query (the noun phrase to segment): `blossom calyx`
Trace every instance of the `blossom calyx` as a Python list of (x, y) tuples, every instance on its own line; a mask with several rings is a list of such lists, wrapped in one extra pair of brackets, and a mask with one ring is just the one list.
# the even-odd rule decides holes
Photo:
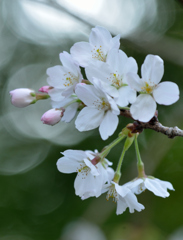
[(36, 98), (36, 94), (34, 90), (26, 88), (17, 88), (19, 89), (15, 89), (9, 92), (11, 96), (11, 103), (15, 106), (21, 108), (25, 107), (36, 102), (37, 101)]

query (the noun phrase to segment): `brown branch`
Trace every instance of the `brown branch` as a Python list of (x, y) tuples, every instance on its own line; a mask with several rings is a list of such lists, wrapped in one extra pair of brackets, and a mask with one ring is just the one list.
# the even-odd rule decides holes
[(134, 132), (142, 132), (143, 129), (151, 129), (157, 132), (164, 134), (170, 138), (173, 138), (177, 136), (183, 137), (183, 130), (179, 129), (176, 125), (175, 127), (170, 127), (164, 126), (158, 121), (157, 116), (155, 116), (148, 122), (147, 123), (134, 120), (129, 110), (120, 110), (120, 115), (124, 116), (128, 118), (130, 118), (135, 121), (134, 124)]

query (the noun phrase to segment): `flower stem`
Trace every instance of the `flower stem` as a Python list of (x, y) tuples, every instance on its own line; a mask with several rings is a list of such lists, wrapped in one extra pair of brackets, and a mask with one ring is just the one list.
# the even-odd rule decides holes
[(137, 138), (138, 136), (137, 134), (135, 137), (135, 147), (137, 159), (137, 163), (138, 175), (139, 178), (144, 177), (146, 176), (144, 170), (144, 163), (143, 163), (141, 158), (139, 149), (138, 144)]
[(73, 103), (77, 102), (81, 102), (81, 100), (77, 99), (75, 99), (73, 100), (64, 106), (63, 108), (66, 108)]
[(100, 153), (100, 157), (103, 158), (107, 156), (111, 149), (126, 137), (127, 136), (121, 135), (117, 138), (107, 146), (106, 146), (102, 152)]
[(121, 175), (121, 168), (124, 157), (126, 152), (125, 148), (123, 148), (119, 161), (117, 166), (113, 181), (117, 183), (119, 182)]
[(119, 107), (119, 109), (124, 110), (130, 110), (130, 108), (128, 107)]

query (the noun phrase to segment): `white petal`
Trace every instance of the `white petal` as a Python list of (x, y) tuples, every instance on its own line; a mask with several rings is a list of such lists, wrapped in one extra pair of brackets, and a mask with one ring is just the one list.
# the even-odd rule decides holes
[(117, 116), (112, 113), (111, 111), (107, 111), (107, 112), (104, 117), (100, 125), (99, 130), (100, 134), (102, 139), (105, 140), (110, 136), (113, 134), (116, 129), (118, 125), (119, 120)]
[(156, 178), (154, 179), (158, 182), (160, 182), (158, 183), (162, 185), (161, 186), (165, 189), (174, 190), (173, 186), (170, 182), (161, 180)]
[(145, 185), (148, 190), (152, 192), (157, 196), (162, 197), (164, 198), (169, 196), (169, 194), (166, 189), (165, 189), (161, 186), (159, 182), (154, 179), (152, 179), (146, 178), (145, 181)]
[(78, 98), (82, 100), (85, 104), (86, 105), (89, 107), (95, 107), (94, 103), (97, 102), (95, 103), (99, 103), (101, 102), (100, 95), (99, 91), (93, 86), (91, 85), (81, 84), (77, 84), (75, 90), (76, 95), (77, 93)]
[(92, 49), (89, 43), (85, 42), (77, 42), (79, 43), (75, 43), (71, 48), (70, 51), (73, 58), (80, 66), (85, 67), (89, 64), (88, 63), (91, 59), (91, 51)]
[(132, 72), (133, 73), (137, 73), (138, 69), (138, 66), (136, 61), (133, 57), (129, 57), (126, 62), (125, 65), (123, 72), (125, 74)]
[(106, 54), (109, 49), (109, 45), (110, 41), (112, 38), (112, 37), (108, 30), (102, 27), (98, 26), (94, 28), (93, 27), (89, 38), (89, 41), (92, 46), (96, 46), (97, 48), (101, 46), (101, 47), (105, 54)]
[(131, 105), (130, 110), (131, 113), (133, 118), (140, 121), (144, 122), (148, 122), (154, 115), (156, 110), (156, 103), (152, 97), (150, 95), (146, 94), (140, 94), (137, 98), (135, 102)]
[(117, 215), (121, 214), (125, 211), (128, 206), (124, 198), (123, 198), (119, 196), (119, 200), (117, 202), (117, 206), (116, 213)]
[(57, 163), (57, 167), (60, 172), (65, 173), (71, 173), (76, 172), (77, 168), (81, 165), (79, 165), (80, 163), (72, 159), (65, 157), (60, 157), (62, 158), (58, 159)]
[(119, 93), (119, 97), (115, 100), (117, 104), (121, 107), (125, 107), (130, 103), (134, 103), (136, 99), (136, 91), (135, 91), (128, 86), (125, 86), (121, 87), (118, 91)]
[(55, 101), (61, 101), (65, 99), (64, 95), (63, 97), (62, 94), (63, 90), (54, 88), (50, 90), (49, 89), (49, 94), (52, 100)]
[(69, 122), (74, 118), (77, 112), (78, 107), (78, 103), (75, 103), (71, 104), (71, 105), (67, 107), (61, 120), (61, 121), (69, 123), (67, 122)]
[(70, 54), (64, 51), (64, 52), (59, 54), (60, 59), (64, 67), (67, 68), (67, 71), (73, 73), (76, 77), (78, 76), (80, 71), (79, 66), (78, 66), (75, 64), (73, 59)]
[(100, 124), (102, 120), (104, 115), (104, 111), (100, 111), (97, 109), (92, 108), (88, 107), (83, 108), (81, 111), (78, 115), (76, 120), (75, 123), (77, 129), (82, 132), (82, 131), (86, 131), (91, 130), (97, 128)]
[(120, 35), (118, 34), (117, 36), (113, 37), (110, 41), (110, 49), (114, 48), (119, 49), (120, 45)]
[(158, 104), (169, 105), (170, 105), (176, 102), (179, 98), (179, 90), (178, 85), (172, 82), (163, 82), (159, 84), (158, 85), (155, 90), (154, 88), (153, 94), (154, 98)]
[(49, 78), (47, 78), (47, 81), (50, 86), (61, 89), (65, 89), (65, 86), (64, 88), (62, 77), (63, 79), (64, 74), (66, 74), (66, 72), (63, 66), (57, 66), (59, 65), (52, 67), (47, 69), (46, 73), (48, 74)]
[(138, 203), (137, 198), (132, 192), (129, 192), (125, 197), (126, 204), (128, 205), (130, 213), (134, 213), (134, 210), (137, 210), (139, 212), (145, 208), (142, 204)]
[(127, 81), (127, 85), (128, 83), (130, 87), (134, 90), (139, 92), (141, 91), (143, 86), (144, 86), (144, 81), (143, 83), (142, 79), (140, 79), (138, 75), (135, 73), (129, 72), (131, 73), (128, 73), (125, 77), (125, 81)]
[(144, 81), (149, 83), (151, 86), (159, 83), (162, 78), (162, 77), (164, 73), (164, 66), (163, 61), (159, 56), (155, 55), (147, 55), (143, 64), (141, 68), (141, 71), (142, 77)]
[(78, 150), (71, 150), (69, 149), (61, 153), (64, 155), (64, 156), (71, 159), (79, 162), (83, 162), (83, 159), (87, 157), (86, 153), (84, 152), (86, 151)]
[(88, 80), (93, 83), (92, 81), (93, 77), (94, 77), (103, 81), (107, 83), (111, 84), (108, 79), (110, 75), (110, 71), (109, 66), (106, 62), (96, 61), (95, 60), (95, 65), (90, 65), (85, 68), (85, 72)]
[(91, 196), (95, 196), (98, 197), (101, 193), (101, 189), (102, 189), (100, 176), (96, 177), (94, 176), (89, 172), (87, 175), (83, 176), (81, 172), (81, 175), (79, 172), (75, 180), (74, 185), (76, 195), (79, 195), (81, 197), (86, 194), (87, 195)]
[(118, 49), (111, 49), (108, 54), (107, 61), (107, 62), (110, 66), (110, 67), (115, 74), (117, 70), (118, 75), (119, 73), (120, 75), (122, 71), (123, 73), (123, 69), (126, 63), (128, 58), (126, 54), (121, 50), (118, 51)]
[(97, 170), (96, 166), (93, 165), (89, 159), (85, 158), (84, 161), (87, 167), (88, 166), (90, 168), (90, 172), (93, 176), (97, 176), (100, 175), (98, 170)]

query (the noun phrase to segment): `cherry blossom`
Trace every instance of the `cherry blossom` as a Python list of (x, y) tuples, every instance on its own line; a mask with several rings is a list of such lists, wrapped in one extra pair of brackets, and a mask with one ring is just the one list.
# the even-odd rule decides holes
[[(59, 95), (57, 98), (57, 94), (56, 91), (53, 95), (51, 94), (53, 100), (52, 100), (51, 104), (53, 108), (56, 108), (64, 110), (63, 113), (63, 115), (61, 119), (62, 122), (67, 122), (67, 123), (71, 121), (75, 116), (77, 112), (79, 105), (78, 101), (77, 103), (78, 98), (74, 94), (69, 97), (64, 97)], [(52, 91), (51, 89), (49, 92), (50, 95), (50, 91)]]
[(131, 105), (130, 110), (133, 118), (140, 121), (144, 122), (148, 122), (154, 115), (156, 110), (156, 101), (158, 104), (169, 105), (175, 103), (179, 98), (179, 89), (176, 83), (170, 82), (166, 82), (158, 83), (161, 81), (164, 71), (163, 60), (159, 56), (153, 55), (147, 55), (141, 69), (142, 78), (139, 78), (137, 74), (133, 73), (128, 73), (128, 82), (132, 89), (136, 90), (140, 93), (135, 102)]
[(113, 49), (109, 51), (107, 59), (105, 63), (101, 62), (102, 63), (98, 62), (94, 64), (90, 65), (85, 69), (87, 77), (90, 81), (91, 82), (93, 82), (93, 77), (97, 78), (101, 80), (103, 84), (102, 85), (103, 89), (111, 96), (115, 98), (116, 103), (121, 107), (126, 107), (129, 103), (133, 103), (136, 99), (136, 91), (132, 89), (132, 88), (128, 86), (127, 77), (128, 72), (137, 73), (138, 68), (137, 64), (134, 58), (130, 57), (126, 57), (128, 56), (121, 50)]
[(59, 109), (51, 109), (49, 110), (42, 115), (41, 120), (44, 124), (50, 125), (54, 125), (58, 123), (61, 119), (63, 115), (64, 111), (65, 110)]
[(109, 200), (110, 197), (114, 199), (112, 200), (117, 203), (117, 207), (116, 212), (117, 215), (121, 214), (125, 211), (128, 206), (130, 213), (133, 213), (135, 209), (136, 210), (139, 212), (144, 209), (144, 206), (138, 202), (136, 197), (134, 193), (128, 188), (124, 185), (121, 186), (116, 183), (112, 181), (110, 185), (105, 189), (108, 190), (106, 199)]
[(152, 192), (157, 196), (162, 197), (164, 198), (169, 196), (170, 195), (167, 189), (171, 190), (175, 190), (174, 189), (171, 183), (167, 181), (163, 181), (153, 177), (147, 176), (149, 177), (137, 178), (134, 180), (125, 184), (125, 186), (129, 188), (133, 192), (136, 194), (140, 194), (142, 192), (146, 189), (147, 189)]
[(47, 69), (47, 73), (49, 77), (48, 77), (47, 81), (50, 86), (54, 88), (53, 91), (54, 92), (60, 93), (60, 95), (67, 97), (74, 93), (74, 89), (77, 83), (81, 82), (82, 78), (82, 75), (79, 67), (75, 62), (69, 53), (68, 53), (64, 51), (63, 53), (60, 53), (60, 60), (63, 65), (63, 66), (58, 65)]
[(114, 49), (119, 49), (120, 41), (119, 43), (120, 38), (120, 34), (115, 37), (113, 39), (109, 31), (102, 27), (98, 26), (97, 25), (94, 29), (93, 27), (89, 37), (89, 43), (87, 42), (79, 42), (74, 44), (70, 50), (72, 56), (74, 60), (76, 60), (80, 66), (84, 67), (88, 66), (91, 62), (96, 61), (100, 61), (105, 62), (107, 58), (108, 53), (111, 49), (116, 48)]
[(64, 156), (60, 158), (57, 162), (57, 167), (60, 172), (65, 173), (70, 173), (77, 172), (77, 175), (74, 183), (75, 193), (83, 199), (93, 196), (97, 197), (101, 195), (101, 191), (104, 184), (109, 181), (109, 178), (111, 178), (111, 171), (114, 171), (112, 170), (108, 170), (109, 161), (105, 159), (102, 159), (102, 162), (99, 162), (95, 165), (93, 165), (91, 161), (96, 155), (96, 153), (91, 151), (69, 150), (67, 150), (62, 153)]
[(34, 90), (26, 88), (17, 88), (19, 89), (15, 89), (9, 92), (11, 96), (11, 103), (15, 106), (21, 108), (25, 107), (31, 104), (36, 102), (36, 94)]
[(104, 92), (100, 90), (98, 85), (99, 83), (98, 79), (95, 79), (96, 85), (77, 84), (75, 91), (79, 99), (81, 99), (86, 106), (80, 112), (75, 122), (76, 128), (80, 131), (87, 131), (99, 127), (99, 131), (102, 139), (105, 140), (110, 136), (113, 134), (117, 127), (119, 121), (117, 116), (120, 112), (114, 100), (108, 95)]

